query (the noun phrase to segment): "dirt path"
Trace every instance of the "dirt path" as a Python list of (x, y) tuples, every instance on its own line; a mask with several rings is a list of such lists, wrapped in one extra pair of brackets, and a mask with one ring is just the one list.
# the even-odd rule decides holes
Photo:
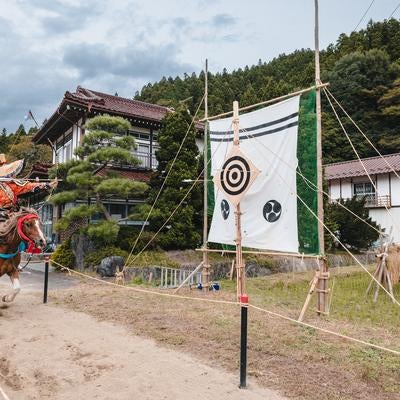
[(157, 346), (154, 341), (134, 336), (125, 328), (109, 322), (100, 322), (86, 314), (48, 305), (41, 304), (39, 295), (24, 291), (9, 308), (0, 309), (0, 385), (12, 400), (41, 399), (63, 400), (68, 399), (99, 399), (110, 400), (155, 399), (249, 399), (278, 400), (283, 398), (274, 392), (256, 387), (250, 381), (250, 388), (245, 391), (237, 389), (237, 377), (215, 368), (209, 367), (189, 355)]

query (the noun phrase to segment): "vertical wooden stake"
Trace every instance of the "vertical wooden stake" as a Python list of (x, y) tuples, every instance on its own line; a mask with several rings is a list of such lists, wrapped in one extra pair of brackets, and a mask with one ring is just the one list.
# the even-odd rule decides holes
[(318, 290), (317, 303), (317, 310), (319, 314), (327, 312), (328, 298), (328, 270), (326, 261), (324, 258), (325, 251), (324, 244), (324, 230), (323, 223), (324, 219), (323, 198), (323, 181), (322, 158), (322, 137), (321, 114), (321, 96), (319, 86), (321, 82), (320, 77), (319, 40), (319, 7), (318, 0), (314, 0), (315, 8), (315, 72), (316, 98), (317, 135), (317, 172), (318, 204), (318, 216), (319, 220), (318, 225), (319, 252), (321, 256), (319, 281), (317, 286)]
[[(236, 204), (235, 217), (236, 237), (235, 241), (236, 243), (236, 264), (237, 286), (237, 292), (238, 300), (244, 294), (246, 293), (245, 277), (243, 260), (242, 249), (241, 221), (241, 212), (240, 203)], [(234, 146), (239, 146), (239, 105), (237, 101), (233, 101), (233, 130), (234, 134), (233, 143)]]
[(305, 313), (306, 312), (310, 302), (316, 286), (319, 280), (319, 275), (320, 271), (318, 269), (315, 273), (314, 277), (311, 284), (310, 289), (307, 296), (304, 304), (299, 317), (298, 320), (299, 322), (303, 321)]
[(204, 126), (204, 173), (203, 171), (204, 179), (203, 204), (203, 247), (205, 251), (203, 251), (203, 256), (202, 281), (203, 289), (208, 290), (210, 279), (209, 280), (210, 274), (209, 255), (207, 250), (208, 242), (208, 173), (208, 124), (207, 117), (208, 119), (208, 61), (206, 58), (205, 63), (205, 85), (204, 104), (205, 118), (206, 120)]

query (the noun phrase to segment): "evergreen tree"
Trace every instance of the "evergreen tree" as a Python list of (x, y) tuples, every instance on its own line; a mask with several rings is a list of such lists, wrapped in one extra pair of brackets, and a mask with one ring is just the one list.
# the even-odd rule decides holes
[(15, 135), (20, 136), (25, 136), (27, 134), (25, 128), (23, 124), (20, 124), (18, 128), (15, 133)]
[[(167, 181), (150, 217), (150, 228), (155, 231), (159, 230), (187, 193), (189, 186), (184, 180), (195, 180), (199, 172), (199, 152), (195, 140), (196, 129), (192, 126), (185, 141), (183, 140), (190, 124), (190, 117), (186, 109), (182, 106), (176, 111), (165, 116), (163, 127), (158, 134), (159, 149), (156, 154), (158, 162), (157, 172), (150, 184), (151, 188), (149, 192), (148, 204), (141, 207), (140, 211), (142, 218), (146, 217), (161, 187), (162, 183), (170, 170)], [(201, 185), (196, 185), (194, 189), (188, 196), (165, 227), (159, 237), (159, 243), (165, 249), (175, 249), (192, 248), (200, 243), (201, 237), (200, 233), (201, 227)], [(171, 170), (172, 162), (181, 144), (182, 148), (174, 165)]]
[[(8, 141), (6, 141), (8, 149), (6, 154), (6, 158), (8, 161), (12, 161), (20, 159), (25, 159), (25, 165), (23, 171), (21, 172), (21, 176), (25, 176), (31, 169), (33, 165), (37, 162), (52, 163), (52, 150), (50, 146), (45, 144), (36, 144), (32, 142), (32, 136), (27, 135), (21, 137), (14, 145), (14, 143), (10, 146), (8, 146)], [(0, 138), (0, 140), (4, 138)]]
[(9, 136), (7, 135), (7, 131), (4, 127), (0, 136), (0, 153), (5, 154), (8, 152), (9, 142)]
[[(329, 221), (330, 227), (333, 230), (337, 229), (336, 233), (341, 242), (349, 248), (358, 251), (367, 249), (377, 240), (379, 236), (378, 232), (355, 217), (342, 207), (335, 202), (331, 202), (326, 205), (325, 212), (325, 219)], [(380, 227), (369, 216), (368, 210), (365, 206), (365, 198), (358, 198), (355, 196), (351, 199), (345, 200), (341, 200), (341, 203), (361, 218), (377, 229)]]
[[(114, 164), (139, 165), (139, 160), (131, 154), (135, 147), (134, 138), (125, 135), (131, 127), (128, 121), (119, 117), (112, 117), (108, 115), (101, 115), (88, 120), (85, 125), (86, 133), (81, 145), (76, 149), (75, 153), (80, 159), (72, 160), (59, 167), (59, 172), (66, 182), (63, 186), (63, 191), (54, 195), (51, 200), (53, 204), (60, 205), (73, 202), (78, 202), (77, 206), (68, 210), (58, 223), (57, 228), (63, 230), (70, 226), (73, 222), (85, 220), (89, 222), (87, 229), (88, 236), (97, 242), (110, 244), (116, 241), (119, 229), (117, 221), (113, 220), (104, 204), (111, 198), (136, 198), (143, 195), (147, 189), (147, 184), (120, 177), (110, 172), (107, 176), (97, 176), (96, 172), (100, 167)], [(90, 223), (91, 219), (95, 214), (102, 220), (97, 223)], [(51, 174), (55, 175), (54, 168)]]
[[(340, 35), (337, 41), (321, 51), (321, 69), (324, 81), (330, 81), (330, 89), (354, 119), (384, 154), (400, 150), (397, 130), (400, 122), (394, 107), (397, 103), (395, 94), (396, 86), (395, 81), (400, 78), (399, 64), (400, 54), (400, 20), (391, 19), (383, 22), (369, 22), (366, 28), (348, 35), (344, 34)], [(299, 49), (290, 54), (282, 54), (267, 63), (260, 62), (256, 65), (235, 70), (230, 73), (224, 68), (221, 73), (208, 73), (209, 96), (209, 114), (213, 115), (232, 110), (232, 100), (239, 100), (241, 105), (255, 103), (274, 98), (314, 84), (314, 52), (309, 49)], [(164, 78), (158, 82), (146, 85), (135, 97), (139, 100), (157, 102), (174, 107), (178, 106), (179, 100), (192, 96), (192, 102), (187, 104), (193, 114), (202, 97), (205, 76), (203, 71), (198, 76), (185, 74), (183, 78)], [(325, 163), (350, 159), (355, 157), (329, 105), (323, 97), (323, 154)], [(367, 157), (376, 155), (374, 151), (356, 132), (350, 123), (345, 124), (360, 150), (361, 156)]]

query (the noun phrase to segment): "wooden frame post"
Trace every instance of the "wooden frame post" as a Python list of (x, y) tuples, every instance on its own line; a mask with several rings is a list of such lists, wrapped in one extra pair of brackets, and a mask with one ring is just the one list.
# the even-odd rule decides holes
[[(235, 217), (236, 237), (235, 241), (236, 245), (236, 265), (237, 287), (237, 294), (238, 300), (244, 294), (246, 293), (245, 277), (243, 260), (242, 247), (241, 220), (241, 212), (240, 203), (236, 204)], [(239, 146), (239, 105), (237, 101), (233, 101), (233, 130), (234, 134), (233, 143), (234, 146)]]
[(208, 61), (206, 58), (205, 63), (205, 84), (204, 107), (205, 114), (204, 135), (204, 170), (203, 175), (204, 175), (203, 206), (203, 249), (204, 247), (202, 266), (203, 264), (202, 273), (202, 285), (204, 290), (208, 290), (208, 288), (210, 281), (210, 272), (209, 255), (207, 250), (208, 244), (208, 162), (209, 164), (208, 155)]
[(317, 310), (318, 314), (324, 314), (327, 312), (329, 288), (328, 282), (329, 274), (325, 257), (324, 234), (324, 228), (323, 223), (324, 219), (323, 196), (323, 180), (322, 157), (322, 135), (321, 112), (320, 70), (319, 49), (319, 7), (318, 0), (314, 0), (315, 6), (315, 74), (316, 96), (317, 138), (317, 167), (318, 209), (318, 228), (319, 250), (321, 257), (319, 264), (318, 280), (317, 287)]

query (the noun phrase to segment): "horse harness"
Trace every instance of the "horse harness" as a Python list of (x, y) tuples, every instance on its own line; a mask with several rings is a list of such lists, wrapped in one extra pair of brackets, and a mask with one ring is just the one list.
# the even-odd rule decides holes
[(11, 253), (0, 253), (0, 259), (8, 260), (13, 258), (22, 252), (26, 250), (27, 253), (30, 253), (27, 263), (20, 269), (24, 269), (29, 263), (34, 253), (39, 253), (40, 251), (36, 246), (32, 239), (31, 239), (22, 231), (22, 226), (25, 220), (30, 219), (39, 219), (38, 214), (28, 213), (18, 218), (17, 223), (17, 232), (20, 238), (22, 239), (17, 248), (15, 252)]

